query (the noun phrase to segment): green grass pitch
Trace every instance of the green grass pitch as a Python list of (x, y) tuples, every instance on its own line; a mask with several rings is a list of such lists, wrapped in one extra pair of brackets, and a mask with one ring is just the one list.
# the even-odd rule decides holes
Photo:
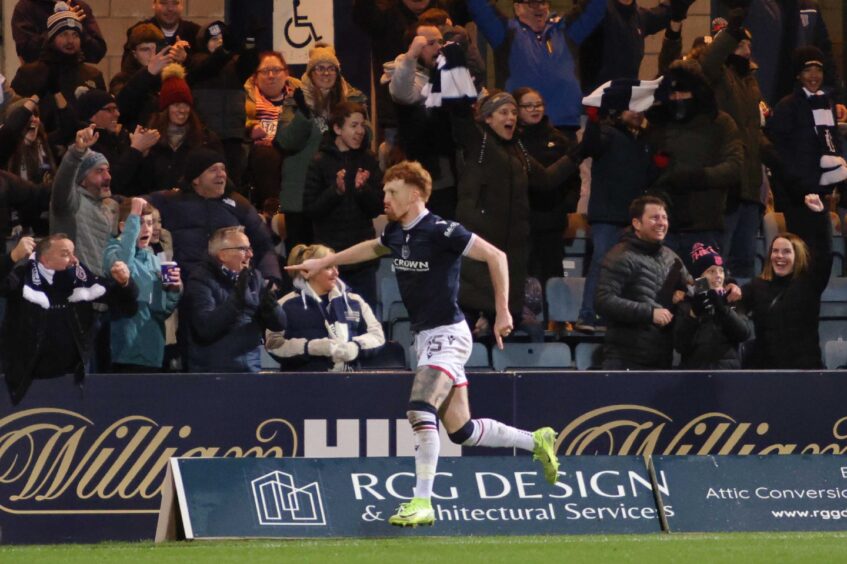
[(65, 564), (100, 562), (117, 563), (144, 562), (189, 564), (199, 562), (250, 564), (263, 562), (330, 563), (456, 563), (460, 564), (483, 563), (593, 563), (625, 562), (642, 563), (680, 562), (686, 564), (713, 563), (807, 563), (847, 562), (847, 533), (763, 533), (602, 536), (455, 537), (389, 539), (343, 539), (275, 541), (257, 540), (233, 541), (200, 541), (162, 544), (144, 543), (108, 543), (92, 545), (10, 546), (0, 548), (0, 562), (43, 563), (53, 562)]

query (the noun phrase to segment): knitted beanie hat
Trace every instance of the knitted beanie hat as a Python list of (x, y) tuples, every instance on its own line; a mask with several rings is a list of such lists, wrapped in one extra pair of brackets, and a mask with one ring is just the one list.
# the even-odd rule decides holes
[(517, 107), (517, 103), (512, 95), (506, 92), (496, 92), (482, 99), (479, 104), (479, 108), (477, 114), (477, 120), (482, 121), (496, 111), (502, 106), (510, 103)]
[(802, 71), (811, 66), (817, 66), (823, 69), (824, 67), (824, 53), (818, 48), (811, 45), (806, 45), (796, 49), (794, 53), (794, 66), (795, 74), (799, 75)]
[(83, 29), (82, 22), (79, 16), (73, 11), (69, 7), (65, 2), (57, 2), (54, 7), (54, 13), (47, 18), (47, 40), (50, 41), (57, 35), (66, 30), (74, 30), (81, 35)]
[(322, 64), (331, 65), (340, 71), (340, 62), (337, 57), (334, 48), (330, 45), (322, 43), (318, 43), (310, 52), (306, 72), (307, 76), (313, 70), (315, 66)]
[(87, 122), (99, 111), (107, 105), (115, 102), (114, 96), (100, 89), (91, 89), (82, 94), (77, 101), (77, 110), (78, 116), (82, 121)]
[(693, 245), (690, 254), (690, 273), (693, 277), (697, 278), (701, 277), (706, 270), (712, 266), (724, 266), (723, 260), (719, 253), (711, 246), (707, 246), (699, 242)]
[(91, 170), (101, 164), (108, 164), (107, 158), (101, 153), (91, 150), (89, 150), (83, 158), (76, 176), (76, 183), (80, 184)]
[(218, 163), (224, 163), (225, 159), (223, 155), (214, 150), (203, 147), (199, 147), (190, 151), (186, 156), (182, 180), (189, 184), (209, 168)]
[(162, 84), (159, 96), (159, 110), (162, 111), (168, 108), (172, 104), (181, 102), (186, 103), (193, 107), (194, 101), (191, 91), (185, 79), (185, 70), (183, 66), (177, 63), (173, 63), (166, 66), (163, 70), (161, 75), (162, 79)]

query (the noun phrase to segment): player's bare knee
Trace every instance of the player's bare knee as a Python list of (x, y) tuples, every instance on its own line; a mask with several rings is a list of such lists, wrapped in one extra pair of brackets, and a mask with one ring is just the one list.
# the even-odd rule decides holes
[(469, 419), (466, 423), (456, 431), (447, 434), (452, 443), (462, 445), (468, 443), (472, 436), (473, 435), (474, 427), (473, 421)]

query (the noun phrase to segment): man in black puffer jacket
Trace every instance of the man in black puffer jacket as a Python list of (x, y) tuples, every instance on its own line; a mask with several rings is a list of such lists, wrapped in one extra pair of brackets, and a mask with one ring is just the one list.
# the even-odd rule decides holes
[(603, 260), (595, 300), (595, 310), (608, 321), (608, 330), (605, 339), (603, 369), (616, 370), (633, 369), (637, 370), (668, 369), (672, 366), (673, 336), (671, 326), (675, 304), (684, 297), (681, 291), (691, 279), (679, 256), (662, 244), (669, 226), (664, 201), (652, 196), (640, 196), (629, 205), (632, 229), (623, 236), (622, 241), (612, 248)]

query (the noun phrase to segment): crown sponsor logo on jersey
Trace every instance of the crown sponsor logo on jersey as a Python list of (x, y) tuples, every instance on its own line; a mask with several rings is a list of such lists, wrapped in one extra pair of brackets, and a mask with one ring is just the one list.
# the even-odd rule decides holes
[(257, 516), (260, 525), (275, 526), (326, 526), (326, 518), (319, 484), (315, 481), (300, 487), (296, 486), (293, 475), (285, 472), (275, 471), (255, 479), (251, 483)]

